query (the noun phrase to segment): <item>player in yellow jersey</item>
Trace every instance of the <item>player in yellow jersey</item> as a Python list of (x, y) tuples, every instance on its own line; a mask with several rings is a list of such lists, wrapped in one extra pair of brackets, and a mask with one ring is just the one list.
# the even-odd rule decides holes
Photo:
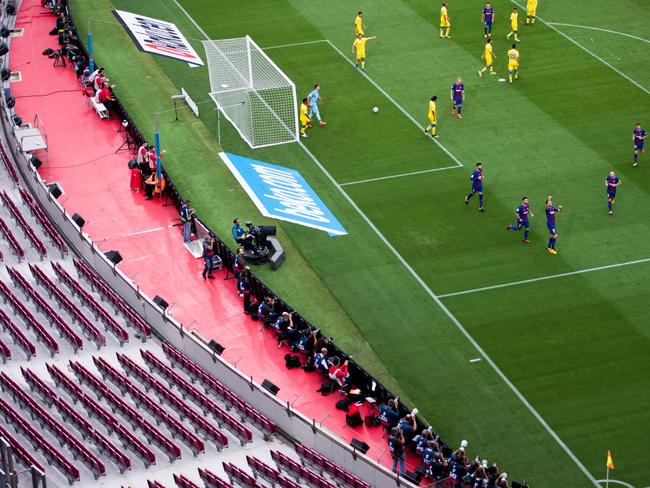
[(528, 0), (527, 3), (527, 10), (526, 25), (533, 25), (535, 21), (536, 17), (537, 3), (539, 2), (536, 0)]
[(520, 54), (516, 47), (516, 44), (513, 43), (511, 49), (507, 52), (508, 60), (508, 69), (509, 83), (513, 84), (513, 75), (514, 79), (518, 79), (519, 65)]
[(304, 98), (301, 103), (299, 113), (300, 111), (300, 125), (301, 123), (300, 133), (302, 137), (307, 138), (306, 129), (310, 127), (311, 120), (308, 116), (309, 110), (309, 98)]
[(425, 133), (431, 132), (431, 136), (434, 138), (438, 138), (437, 131), (437, 105), (436, 107), (437, 96), (433, 96), (429, 102), (428, 111), (428, 118), (430, 123), (424, 130)]
[(492, 39), (488, 38), (481, 58), (485, 60), (485, 67), (479, 70), (478, 74), (482, 77), (483, 73), (489, 69), (491, 75), (497, 75), (493, 68), (493, 63), (495, 55), (494, 56), (493, 50)]
[(362, 16), (363, 15), (361, 11), (359, 11), (354, 21), (355, 32), (355, 36), (361, 35), (363, 36), (365, 35)]
[(518, 35), (518, 12), (516, 7), (514, 7), (510, 17), (510, 24), (511, 30), (507, 36), (507, 39), (510, 39), (511, 36), (514, 35), (514, 40), (518, 42), (519, 42)]
[(440, 38), (445, 38), (450, 39), (450, 34), (449, 36), (451, 26), (451, 22), (448, 15), (448, 10), (447, 3), (443, 3), (440, 12)]
[(354, 54), (356, 50), (356, 58), (355, 67), (360, 68), (365, 71), (366, 50), (366, 44), (368, 40), (376, 39), (376, 36), (369, 37), (365, 37), (359, 33), (352, 46), (352, 53)]

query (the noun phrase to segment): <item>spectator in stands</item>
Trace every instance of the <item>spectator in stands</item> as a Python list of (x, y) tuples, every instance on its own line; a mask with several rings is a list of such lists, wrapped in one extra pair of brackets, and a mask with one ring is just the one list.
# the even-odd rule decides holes
[(190, 200), (182, 200), (180, 211), (180, 220), (182, 224), (183, 228), (183, 239), (185, 243), (189, 242), (191, 240), (191, 236), (192, 218), (194, 217), (195, 211), (194, 209), (189, 207)]
[(399, 398), (389, 399), (387, 404), (383, 404), (379, 406), (380, 414), (380, 420), (382, 425), (388, 433), (396, 426), (399, 420)]
[(406, 441), (406, 442), (410, 442), (416, 434), (417, 428), (417, 421), (416, 417), (418, 413), (418, 409), (414, 408), (410, 414), (408, 414), (398, 422), (397, 428), (401, 430)]
[(405, 468), (405, 440), (402, 431), (398, 428), (393, 428), (388, 438), (388, 445), (393, 460), (392, 471), (397, 474), (397, 468), (399, 463), (399, 474), (404, 476)]
[(202, 272), (202, 277), (205, 281), (206, 277), (211, 279), (215, 278), (213, 274), (213, 261), (214, 253), (212, 245), (212, 236), (209, 235), (204, 238), (203, 245), (202, 244), (203, 250), (204, 268)]

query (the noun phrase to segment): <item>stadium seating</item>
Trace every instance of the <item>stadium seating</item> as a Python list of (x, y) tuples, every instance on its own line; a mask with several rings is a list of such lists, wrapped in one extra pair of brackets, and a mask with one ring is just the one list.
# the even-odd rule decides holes
[(27, 205), (32, 215), (37, 219), (41, 226), (48, 236), (55, 247), (57, 247), (64, 256), (68, 251), (67, 247), (60, 235), (41, 209), (25, 188), (20, 187), (19, 190), (24, 203)]
[(199, 468), (198, 470), (200, 478), (202, 479), (206, 487), (207, 488), (234, 488), (231, 484), (223, 480), (215, 474), (208, 470)]
[(199, 485), (198, 485), (187, 478), (185, 476), (179, 475), (174, 474), (173, 477), (176, 484), (179, 488), (199, 488)]
[(1, 423), (0, 425), (0, 437), (2, 437), (8, 442), (12, 449), (14, 454), (21, 462), (27, 466), (33, 466), (37, 467), (40, 471), (44, 471), (42, 466), (37, 462), (29, 451), (25, 448), (23, 444), (17, 441), (6, 429)]
[(280, 476), (280, 472), (271, 467), (262, 461), (254, 457), (247, 455), (246, 459), (249, 466), (252, 470), (256, 479), (259, 477), (265, 480), (273, 485), (279, 481)]
[(7, 360), (11, 359), (11, 351), (7, 345), (0, 339), (0, 357), (2, 360), (5, 364)]
[(26, 354), (28, 359), (29, 359), (36, 354), (36, 349), (32, 342), (27, 338), (19, 327), (0, 309), (0, 325), (12, 338), (15, 344), (17, 344)]
[(281, 452), (272, 450), (271, 453), (272, 458), (275, 462), (280, 472), (284, 469), (288, 473), (293, 476), (298, 480), (303, 480), (311, 486), (318, 488), (336, 488), (337, 485), (328, 480), (300, 464)]
[(258, 484), (255, 478), (249, 475), (244, 471), (235, 465), (224, 461), (222, 464), (225, 471), (230, 481), (230, 483), (249, 488), (262, 488), (263, 485)]
[(18, 175), (12, 163), (9, 158), (3, 143), (0, 142), (0, 160), (1, 158), (9, 176), (14, 183), (18, 183), (19, 181)]
[(308, 463), (318, 470), (322, 476), (325, 472), (351, 488), (371, 488), (371, 486), (352, 474), (330, 461), (324, 456), (320, 454), (316, 451), (301, 444), (295, 444), (296, 451), (301, 458), (303, 465)]
[(25, 257), (25, 253), (23, 248), (17, 240), (12, 232), (9, 227), (1, 217), (0, 220), (0, 230), (9, 244), (11, 248), (13, 253), (21, 260)]
[(41, 257), (47, 256), (47, 249), (41, 240), (23, 216), (19, 209), (5, 191), (0, 191), (0, 198), (16, 222), (22, 229), (25, 234), (32, 243), (34, 247), (39, 253)]
[(171, 359), (173, 364), (177, 364), (190, 375), (192, 382), (199, 381), (207, 391), (211, 392), (226, 402), (226, 405), (237, 409), (242, 416), (250, 421), (261, 429), (267, 441), (276, 430), (275, 424), (249, 404), (241, 399), (202, 368), (188, 358), (174, 347), (168, 344), (164, 343), (163, 350), (167, 356)]

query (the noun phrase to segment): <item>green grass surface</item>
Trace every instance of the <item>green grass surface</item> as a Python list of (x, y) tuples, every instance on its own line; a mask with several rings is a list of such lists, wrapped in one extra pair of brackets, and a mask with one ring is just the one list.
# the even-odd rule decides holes
[[(477, 76), (483, 44), (480, 11), (483, 1), (449, 1), (453, 28), (450, 42), (437, 39), (438, 4), (423, 0), (327, 1), (270, 0), (249, 2), (182, 0), (182, 5), (213, 39), (250, 35), (263, 47), (326, 39), (349, 57), (354, 12), (364, 10), (368, 34), (380, 36), (368, 44), (368, 74), (416, 119), (426, 124), (426, 102), (434, 93), (440, 97), (440, 140), (466, 167), (351, 186), (344, 189), (436, 294), (444, 294), (649, 257), (650, 215), (647, 184), (650, 159), (631, 169), (631, 131), (634, 123), (648, 114), (650, 95), (611, 68), (621, 71), (647, 90), (650, 86), (648, 43), (619, 33), (650, 39), (650, 11), (640, 1), (541, 1), (538, 12), (545, 21), (608, 29), (615, 33), (577, 27), (555, 26), (599, 57), (600, 61), (542, 23), (521, 30), (521, 80), (513, 86)], [(468, 363), (479, 354), (298, 144), (251, 151), (228, 125), (222, 131), (225, 150), (299, 169), (351, 234), (338, 238), (288, 224), (280, 224), (290, 257), (279, 273), (259, 272), (271, 287), (393, 388), (394, 381), (450, 443), (469, 438), (472, 451), (497, 462), (516, 478), (526, 477), (535, 487), (589, 486), (589, 481), (485, 361)], [(597, 480), (603, 477), (606, 449), (613, 450), (617, 467), (613, 477), (637, 486), (644, 482), (647, 470), (643, 462), (650, 429), (648, 286), (650, 262), (587, 274), (444, 298), (445, 304)], [(268, 53), (295, 83), (301, 96), (319, 81), (324, 100), (320, 110), (330, 125), (313, 128), (305, 145), (339, 183), (454, 165), (455, 163), (328, 43), (270, 49)], [(170, 150), (167, 166), (182, 193), (191, 197), (203, 219), (225, 236), (231, 216), (258, 215), (215, 154), (212, 104), (203, 104), (201, 122), (186, 116), (175, 126), (161, 116), (163, 145)], [(169, 109), (169, 95), (183, 85), (198, 102), (208, 97), (207, 70), (138, 53), (118, 25), (92, 22), (98, 56), (120, 85), (118, 92), (141, 128), (151, 131), (151, 112)], [(114, 1), (112, 6), (176, 22), (200, 53), (200, 33), (172, 0)], [(519, 236), (503, 231), (522, 195), (529, 195), (534, 212), (532, 246), (522, 246)], [(486, 215), (462, 205), (471, 166), (480, 159), (485, 165)], [(559, 257), (545, 254), (544, 199), (549, 193), (566, 208), (559, 216)], [(494, 32), (497, 72), (505, 77), (507, 17), (513, 3), (498, 0)], [(462, 122), (451, 117), (447, 100), (451, 81), (460, 74), (465, 78), (467, 101)], [(603, 177), (614, 168), (624, 179), (614, 217), (607, 216)], [(110, 2), (72, 1), (81, 26), (87, 16), (111, 21)], [(141, 83), (144, 74), (156, 83)]]

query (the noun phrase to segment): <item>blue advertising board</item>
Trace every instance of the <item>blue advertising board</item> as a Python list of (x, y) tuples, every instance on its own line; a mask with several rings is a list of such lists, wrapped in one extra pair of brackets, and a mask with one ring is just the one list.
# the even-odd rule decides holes
[(221, 158), (264, 216), (290, 222), (324, 231), (334, 236), (347, 235), (346, 231), (340, 223), (309, 185), (299, 172), (293, 169), (251, 159), (229, 153), (219, 153)]

